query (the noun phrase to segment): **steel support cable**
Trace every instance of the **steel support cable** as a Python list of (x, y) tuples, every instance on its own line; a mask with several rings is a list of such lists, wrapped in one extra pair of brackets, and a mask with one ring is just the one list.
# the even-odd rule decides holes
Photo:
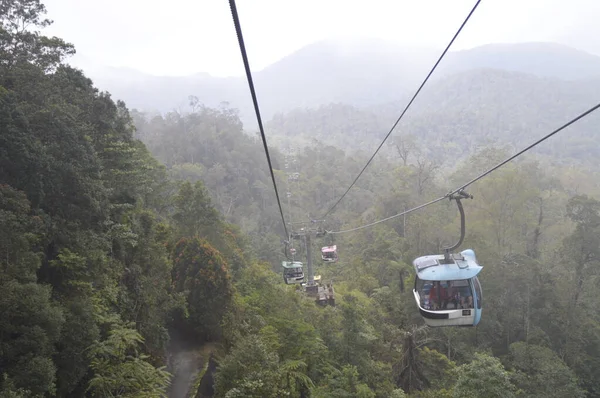
[(323, 219), (332, 212), (335, 207), (339, 204), (356, 183), (377, 154), (405, 114), (431, 76), (450, 48), (482, 0), (478, 0), (469, 13), (453, 37), (432, 68), (403, 111), (374, 153), (360, 172), (353, 182), (335, 204), (323, 215)]
[(389, 220), (418, 210), (433, 204), (443, 200), (447, 198), (445, 195), (436, 199), (416, 207), (403, 212), (372, 223), (357, 227), (345, 230), (337, 231), (327, 231), (328, 234), (339, 234), (344, 233), (351, 232), (372, 226)]
[(493, 167), (455, 190), (450, 192), (448, 195), (452, 195), (469, 186), (502, 166), (507, 163), (511, 161), (525, 152), (531, 149), (547, 139), (551, 137), (566, 128), (600, 108), (600, 103), (599, 103), (563, 125), (522, 150)]
[(229, 0), (232, 15), (235, 27), (239, 45), (244, 64), (246, 74), (251, 94), (259, 128), (265, 152), (267, 159), (274, 188), (285, 233), (287, 239), (289, 238), (289, 234), (287, 228), (275, 178), (270, 156), (265, 135), (261, 116), (253, 82), (252, 75), (245, 46), (240, 22), (236, 7), (235, 0)]
[(450, 198), (455, 194), (461, 191), (472, 184), (488, 175), (502, 166), (546, 140), (561, 131), (600, 108), (600, 103), (599, 103), (558, 128), (517, 153), (511, 156), (497, 165), (491, 168), (480, 175), (442, 197), (403, 212), (369, 224), (345, 230), (337, 231), (326, 231), (330, 234), (337, 234), (355, 231), (375, 225), (380, 223), (418, 210), (445, 199)]

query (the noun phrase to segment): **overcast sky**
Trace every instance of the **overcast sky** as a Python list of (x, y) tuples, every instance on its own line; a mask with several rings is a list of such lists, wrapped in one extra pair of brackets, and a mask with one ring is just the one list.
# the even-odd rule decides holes
[[(157, 75), (186, 75), (203, 72), (218, 76), (242, 75), (243, 69), (228, 0), (180, 0), (160, 1), (138, 0), (42, 0), (48, 9), (48, 16), (55, 21), (45, 34), (56, 35), (74, 44), (79, 54), (72, 63), (85, 69), (91, 65), (126, 67)], [(252, 69), (259, 70), (306, 45), (322, 39), (346, 37), (380, 38), (406, 45), (443, 48), (447, 43), (474, 4), (473, 0), (238, 0), (237, 5)], [(546, 41), (559, 42), (600, 55), (600, 28), (593, 27), (600, 18), (600, 0), (483, 0), (452, 49), (463, 49), (494, 42)]]

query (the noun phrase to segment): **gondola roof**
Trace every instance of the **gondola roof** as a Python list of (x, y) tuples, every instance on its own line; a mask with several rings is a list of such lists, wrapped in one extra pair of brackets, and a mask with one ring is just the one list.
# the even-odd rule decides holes
[(459, 280), (470, 279), (476, 276), (483, 268), (477, 262), (474, 254), (472, 250), (465, 250), (459, 254), (451, 255), (449, 264), (444, 264), (444, 255), (429, 255), (420, 257), (414, 260), (413, 264), (420, 280), (436, 281)]

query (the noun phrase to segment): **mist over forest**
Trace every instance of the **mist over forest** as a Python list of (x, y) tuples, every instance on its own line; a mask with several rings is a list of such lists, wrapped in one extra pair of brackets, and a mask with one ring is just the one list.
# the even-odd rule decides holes
[[(151, 76), (135, 70), (98, 66), (89, 72), (69, 65), (76, 48), (61, 38), (44, 36), (46, 9), (39, 0), (3, 0), (0, 9), (0, 398), (59, 397), (332, 397), (336, 398), (467, 397), (600, 397), (600, 299), (595, 289), (600, 276), (600, 113), (592, 113), (465, 189), (473, 198), (463, 200), (467, 230), (460, 250), (473, 249), (480, 265), (482, 320), (474, 327), (427, 327), (415, 302), (415, 257), (440, 253), (460, 237), (460, 219), (456, 204), (449, 200), (351, 232), (313, 235), (310, 254), (319, 285), (331, 287), (335, 298), (320, 306), (301, 284), (284, 284), (282, 263), (290, 258), (290, 232), (301, 232), (294, 222), (320, 220), (354, 181), (406, 105), (440, 53), (367, 38), (348, 44), (329, 39), (308, 45), (253, 75), (288, 235), (284, 228), (245, 77), (218, 78), (205, 73), (185, 77)], [(600, 57), (554, 42), (528, 42), (490, 45), (450, 52), (358, 182), (320, 225), (329, 232), (346, 231), (383, 220), (447, 194), (599, 103)], [(292, 240), (295, 260), (308, 264), (306, 240)], [(323, 262), (321, 247), (337, 245), (338, 262)]]

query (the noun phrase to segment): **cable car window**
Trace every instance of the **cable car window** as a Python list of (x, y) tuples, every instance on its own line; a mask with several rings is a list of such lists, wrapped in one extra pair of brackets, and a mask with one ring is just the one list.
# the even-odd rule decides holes
[(429, 281), (417, 279), (416, 284), (416, 289), (420, 298), (422, 308), (435, 311), (436, 310), (468, 309), (473, 308), (473, 296), (471, 290), (469, 280), (435, 281)]
[(480, 309), (482, 308), (482, 292), (481, 288), (480, 283), (477, 277), (474, 278), (474, 282), (475, 290), (477, 297), (477, 308)]
[(285, 275), (290, 276), (298, 276), (302, 275), (302, 268), (288, 268), (290, 269), (285, 269)]
[(438, 259), (430, 258), (429, 259), (425, 258), (426, 259), (423, 259), (416, 264), (417, 265), (417, 269), (420, 271), (426, 268), (439, 265)]
[(430, 281), (421, 280), (417, 277), (415, 281), (415, 289), (418, 293), (420, 297), (420, 305), (422, 308), (430, 310), (433, 307), (429, 301), (429, 293), (432, 285)]

